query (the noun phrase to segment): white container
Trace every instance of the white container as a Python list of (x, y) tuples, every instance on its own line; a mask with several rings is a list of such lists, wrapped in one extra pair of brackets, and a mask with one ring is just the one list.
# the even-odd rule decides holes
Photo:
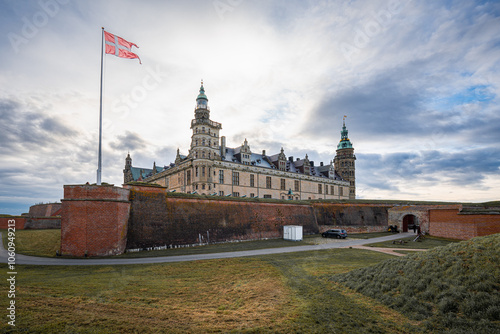
[(284, 232), (283, 236), (284, 240), (301, 241), (303, 240), (303, 227), (301, 226), (292, 225), (288, 225), (283, 227), (284, 228)]

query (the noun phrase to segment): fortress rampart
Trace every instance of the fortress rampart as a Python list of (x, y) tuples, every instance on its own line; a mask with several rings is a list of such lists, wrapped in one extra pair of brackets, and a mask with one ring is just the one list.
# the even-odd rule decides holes
[[(370, 201), (348, 202), (316, 201), (288, 201), (200, 196), (167, 192), (166, 188), (146, 185), (127, 185), (123, 187), (87, 185), (65, 185), (62, 203), (61, 254), (75, 256), (100, 256), (122, 254), (126, 249), (149, 248), (156, 247), (281, 237), (284, 225), (302, 225), (305, 234), (314, 234), (333, 228), (347, 229), (348, 233), (385, 231), (389, 224), (397, 225), (400, 230), (408, 229), (408, 217), (412, 217), (411, 223), (422, 224), (422, 230), (437, 236), (468, 239), (474, 236), (500, 232), (500, 215), (469, 214), (461, 213), (462, 208), (460, 204), (438, 205), (405, 205)], [(470, 228), (476, 229), (471, 235)], [(470, 225), (473, 220), (475, 225)]]

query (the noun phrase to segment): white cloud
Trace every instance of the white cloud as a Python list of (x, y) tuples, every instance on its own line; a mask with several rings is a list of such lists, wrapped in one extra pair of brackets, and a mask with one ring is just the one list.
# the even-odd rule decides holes
[[(26, 207), (35, 202), (57, 199), (64, 183), (82, 183), (95, 180), (98, 129), (101, 27), (139, 45), (138, 53), (144, 64), (106, 55), (104, 84), (104, 181), (120, 184), (125, 155), (129, 149), (136, 165), (167, 164), (174, 160), (176, 148), (187, 154), (191, 135), (189, 127), (200, 82), (204, 79), (213, 121), (221, 122), (229, 146), (238, 146), (247, 138), (253, 150), (273, 152), (284, 146), (286, 154), (300, 157), (308, 153), (316, 162), (332, 160), (338, 142), (342, 116), (346, 114), (350, 136), (360, 157), (378, 153), (380, 160), (358, 160), (358, 192), (362, 198), (392, 198), (429, 199), (482, 201), (496, 198), (496, 193), (488, 184), (498, 184), (498, 176), (488, 170), (471, 171), (472, 161), (455, 162), (458, 176), (462, 167), (481, 181), (464, 189), (452, 182), (439, 170), (447, 159), (465, 149), (487, 152), (498, 145), (499, 55), (500, 5), (496, 2), (475, 1), (443, 4), (431, 1), (353, 1), (291, 1), (231, 2), (231, 8), (223, 13), (210, 1), (113, 1), (99, 2), (73, 1), (61, 6), (16, 53), (8, 38), (0, 40), (0, 100), (18, 105), (9, 107), (20, 117), (2, 118), (1, 149), (2, 210), (13, 210), (15, 201), (25, 203)], [(0, 27), (3, 36), (13, 33), (23, 36), (23, 25), (44, 9), (36, 2), (5, 2), (0, 5)], [(402, 172), (395, 180), (387, 176), (385, 163), (397, 165), (402, 160), (390, 159), (396, 153), (425, 155), (435, 150), (442, 159), (429, 165), (424, 180), (415, 183), (414, 176)], [(355, 48), (349, 57), (342, 48), (347, 43)]]

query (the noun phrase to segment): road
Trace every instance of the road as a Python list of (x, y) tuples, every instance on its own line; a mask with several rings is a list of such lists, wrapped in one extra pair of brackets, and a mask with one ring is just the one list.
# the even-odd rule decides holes
[[(28, 256), (19, 254), (15, 254), (15, 264), (32, 265), (115, 265), (165, 263), (218, 259), (268, 255), (307, 251), (313, 251), (338, 248), (344, 248), (374, 243), (378, 242), (394, 240), (412, 236), (416, 234), (408, 232), (408, 233), (391, 234), (383, 237), (368, 239), (350, 239), (318, 245), (295, 246), (278, 248), (218, 253), (158, 257), (136, 258), (109, 258), (95, 259), (91, 258), (83, 259), (53, 258)], [(0, 241), (0, 263), (8, 263), (8, 253)]]

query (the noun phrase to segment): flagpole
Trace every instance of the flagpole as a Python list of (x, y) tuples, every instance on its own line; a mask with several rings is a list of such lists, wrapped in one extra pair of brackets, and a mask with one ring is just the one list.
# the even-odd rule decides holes
[(103, 77), (103, 64), (104, 42), (104, 27), (102, 27), (102, 31), (101, 52), (101, 67), (100, 90), (100, 102), (99, 125), (99, 138), (98, 159), (97, 180), (96, 184), (101, 185), (102, 163), (102, 105)]

